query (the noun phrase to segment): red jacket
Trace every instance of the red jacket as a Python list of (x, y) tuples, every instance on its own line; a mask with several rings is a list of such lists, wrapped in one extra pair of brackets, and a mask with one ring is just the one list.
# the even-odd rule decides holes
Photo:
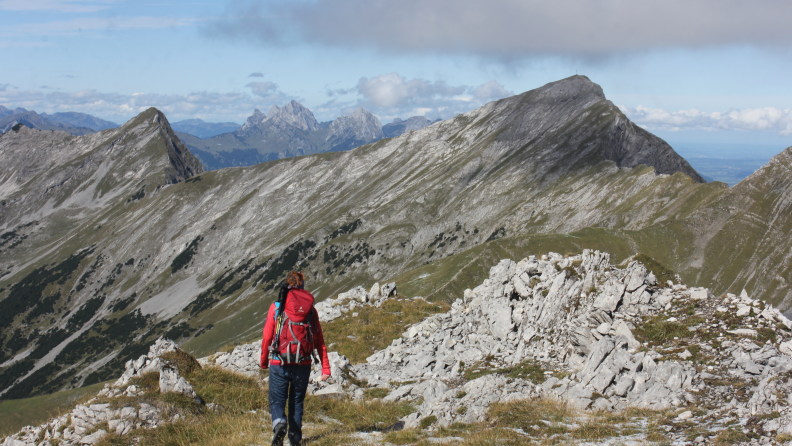
[[(284, 311), (289, 318), (295, 320), (303, 320), (308, 312), (313, 306), (314, 302), (314, 298), (309, 292), (302, 289), (289, 289), (286, 300)], [(276, 326), (275, 313), (276, 306), (274, 302), (269, 308), (265, 323), (263, 328), (260, 361), (260, 367), (264, 369), (268, 368), (270, 363), (269, 352), (269, 348), (272, 343), (275, 333)], [(314, 345), (319, 354), (321, 362), (323, 375), (331, 375), (331, 370), (327, 350), (324, 341), (321, 325), (316, 311), (313, 311), (310, 315), (313, 319), (312, 323), (315, 328), (314, 339)], [(276, 359), (271, 359), (271, 365), (281, 365), (281, 361)], [(311, 365), (311, 359), (298, 363), (301, 365)]]

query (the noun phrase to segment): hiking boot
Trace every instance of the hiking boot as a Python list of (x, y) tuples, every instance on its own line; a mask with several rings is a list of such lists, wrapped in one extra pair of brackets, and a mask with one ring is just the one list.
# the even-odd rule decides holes
[(277, 423), (273, 429), (273, 437), (271, 445), (274, 446), (282, 446), (285, 435), (286, 437), (287, 428), (287, 424), (285, 420)]

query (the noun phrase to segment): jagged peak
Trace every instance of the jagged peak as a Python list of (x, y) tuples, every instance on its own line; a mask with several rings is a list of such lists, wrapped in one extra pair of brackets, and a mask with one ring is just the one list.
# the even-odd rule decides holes
[(347, 116), (358, 117), (374, 117), (374, 115), (363, 107), (359, 107), (352, 110), (352, 112)]
[(573, 99), (577, 102), (591, 102), (606, 101), (607, 99), (601, 86), (595, 83), (585, 76), (581, 75), (575, 75), (560, 80), (548, 83), (542, 86), (508, 98), (503, 99), (497, 102), (513, 103), (516, 98), (520, 103), (527, 102), (533, 103), (542, 102), (551, 103), (566, 102)]
[(241, 128), (242, 130), (246, 130), (250, 128), (258, 125), (263, 122), (266, 118), (266, 114), (263, 113), (259, 108), (255, 108), (253, 114), (246, 119), (246, 121)]
[(785, 183), (789, 181), (788, 172), (792, 171), (792, 145), (771, 158), (768, 162), (749, 176), (744, 179), (734, 186), (734, 189), (738, 190), (744, 187), (752, 187), (747, 185), (752, 184), (758, 181), (765, 181), (769, 179)]
[(346, 115), (340, 117), (330, 123), (330, 132), (328, 139), (334, 138), (341, 134), (352, 134), (357, 138), (370, 141), (384, 137), (382, 129), (382, 125), (378, 118), (364, 108), (356, 108)]
[(200, 162), (176, 136), (165, 114), (155, 107), (150, 107), (130, 120), (117, 130), (123, 133), (141, 125), (154, 126), (163, 134), (166, 141), (167, 154), (169, 159), (169, 166), (166, 170), (166, 181), (169, 183), (176, 183), (203, 172), (203, 168)]
[(364, 108), (359, 107), (354, 109), (346, 115), (340, 117), (333, 121), (333, 123), (346, 121), (351, 122), (351, 121), (363, 123), (374, 123), (381, 128), (381, 124), (378, 118), (370, 112)]
[(488, 121), (502, 129), (498, 138), (514, 141), (522, 140), (531, 141), (549, 137), (561, 129), (565, 132), (564, 140), (556, 142), (555, 153), (564, 153), (566, 157), (565, 165), (561, 165), (562, 170), (578, 165), (595, 164), (603, 160), (613, 161), (619, 167), (633, 168), (641, 164), (653, 167), (658, 174), (672, 174), (680, 171), (701, 183), (704, 179), (678, 154), (665, 141), (634, 124), (610, 101), (605, 97), (602, 87), (582, 75), (575, 75), (542, 86), (518, 95), (503, 99), (464, 116), (460, 122), (465, 123), (472, 116), (493, 118), (498, 121)]
[(150, 107), (129, 120), (120, 127), (122, 129), (127, 129), (132, 128), (147, 122), (161, 126), (165, 126), (170, 127), (170, 125), (165, 114), (155, 107)]
[(553, 82), (549, 83), (535, 90), (543, 93), (548, 96), (557, 97), (595, 96), (602, 99), (606, 99), (602, 87), (590, 80), (587, 76), (581, 75), (575, 75)]
[(289, 103), (282, 107), (275, 105), (272, 106), (266, 116), (265, 122), (269, 122), (296, 127), (306, 131), (312, 131), (319, 128), (319, 124), (310, 110), (293, 99)]

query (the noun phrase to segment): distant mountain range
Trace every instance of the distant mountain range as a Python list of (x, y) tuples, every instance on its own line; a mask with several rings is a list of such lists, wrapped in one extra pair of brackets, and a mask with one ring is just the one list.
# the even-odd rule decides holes
[(176, 132), (189, 148), (203, 163), (209, 171), (227, 167), (252, 165), (283, 158), (327, 152), (347, 150), (388, 137), (398, 136), (406, 132), (423, 128), (433, 123), (424, 117), (413, 117), (407, 120), (397, 120), (385, 126), (371, 113), (360, 107), (349, 114), (328, 122), (318, 122), (311, 111), (295, 100), (282, 107), (274, 106), (266, 114), (257, 109), (242, 126), (229, 132), (205, 138), (193, 133), (181, 131), (175, 126)]
[(0, 105), (0, 133), (4, 133), (19, 124), (31, 128), (43, 130), (54, 130), (63, 131), (75, 135), (81, 135), (109, 129), (117, 127), (118, 124), (100, 119), (88, 114), (73, 112), (64, 112), (51, 114), (43, 113), (41, 114), (21, 108), (9, 109)]
[(215, 122), (208, 122), (201, 119), (189, 119), (175, 122), (174, 121), (171, 125), (176, 132), (188, 134), (201, 138), (208, 138), (222, 134), (236, 131), (241, 127), (240, 124), (229, 122), (213, 123)]
[[(406, 132), (420, 129), (438, 121), (431, 121), (424, 117), (412, 117), (406, 120), (397, 119), (383, 127), (374, 115), (363, 109), (357, 109), (349, 114), (327, 122), (318, 122), (311, 111), (296, 101), (292, 101), (283, 107), (273, 106), (266, 115), (256, 108), (243, 125), (230, 122), (209, 122), (199, 119), (188, 119), (172, 123), (171, 127), (209, 171), (227, 167), (246, 166), (283, 158), (332, 151), (343, 151), (385, 138), (398, 136)], [(0, 106), (0, 134), (8, 131), (18, 124), (34, 129), (63, 131), (73, 135), (81, 135), (114, 128), (119, 125), (84, 113), (71, 112), (48, 114), (17, 108), (13, 110)]]
[(385, 137), (388, 138), (399, 136), (404, 133), (410, 131), (419, 130), (440, 120), (431, 121), (427, 118), (423, 116), (416, 116), (405, 120), (397, 118), (392, 122), (383, 126), (382, 130)]

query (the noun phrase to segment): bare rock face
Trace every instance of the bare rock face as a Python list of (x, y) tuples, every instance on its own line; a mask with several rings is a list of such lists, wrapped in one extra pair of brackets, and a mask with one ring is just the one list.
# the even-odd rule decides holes
[(266, 118), (266, 114), (257, 108), (256, 108), (251, 116), (248, 117), (243, 125), (240, 130), (247, 130), (251, 128), (264, 122)]
[(170, 365), (165, 365), (160, 370), (159, 389), (161, 393), (173, 392), (185, 395), (197, 400), (199, 399), (191, 384), (183, 377), (179, 375), (178, 369)]
[[(576, 75), (492, 104), (492, 108), (501, 110), (492, 125), (503, 125), (504, 121), (509, 123), (499, 138), (505, 140), (522, 140), (531, 147), (538, 147), (542, 154), (532, 153), (540, 158), (555, 158), (563, 161), (564, 166), (561, 171), (603, 159), (611, 161), (620, 167), (634, 167), (641, 164), (651, 166), (657, 173), (666, 174), (682, 172), (698, 182), (703, 182), (702, 177), (663, 140), (643, 130), (631, 122), (613, 103), (606, 99), (601, 87), (584, 76)], [(527, 149), (526, 154), (533, 152)]]
[(297, 128), (304, 131), (314, 131), (318, 129), (319, 125), (312, 113), (312, 112), (297, 102), (293, 100), (282, 108), (275, 105), (268, 112), (264, 122), (270, 122), (277, 126), (288, 126)]
[(384, 138), (381, 122), (373, 115), (364, 109), (360, 108), (353, 111), (350, 115), (339, 117), (331, 123), (328, 129), (328, 134), (326, 138), (326, 142), (329, 151), (346, 150), (360, 146), (367, 143)]

